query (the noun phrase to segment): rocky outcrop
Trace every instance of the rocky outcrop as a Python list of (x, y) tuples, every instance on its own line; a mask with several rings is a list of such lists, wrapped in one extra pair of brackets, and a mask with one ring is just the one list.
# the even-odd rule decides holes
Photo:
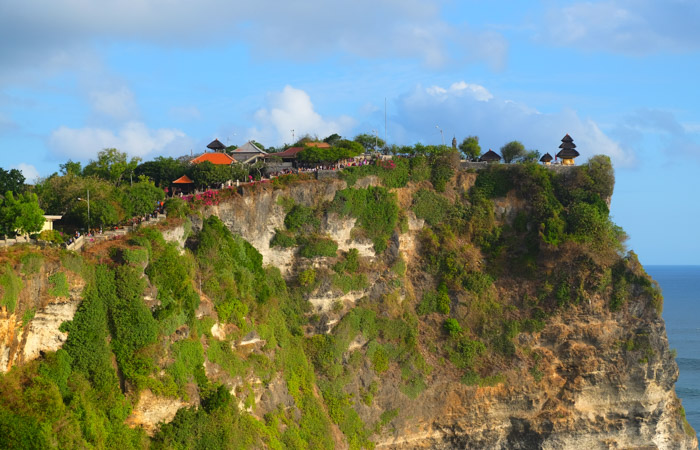
[(130, 426), (143, 428), (151, 437), (157, 430), (159, 423), (168, 423), (174, 418), (178, 410), (189, 405), (178, 398), (158, 396), (154, 395), (150, 390), (146, 389), (140, 392), (139, 397), (130, 415), (125, 422)]
[(607, 449), (612, 448), (651, 448), (668, 449), (697, 448), (697, 438), (685, 434), (678, 412), (680, 405), (673, 388), (679, 371), (669, 351), (662, 320), (652, 322), (654, 331), (646, 362), (640, 361), (638, 352), (625, 353), (617, 343), (628, 335), (626, 324), (613, 320), (605, 314), (596, 314), (588, 311), (584, 314), (567, 314), (546, 328), (528, 345), (545, 356), (541, 364), (544, 374), (542, 380), (537, 381), (524, 370), (496, 387), (470, 387), (454, 381), (444, 381), (439, 373), (428, 383), (429, 388), (414, 401), (390, 390), (376, 400), (401, 411), (392, 423), (393, 430), (376, 439), (378, 448), (529, 448), (555, 449), (564, 448)]
[[(44, 263), (37, 272), (20, 275), (22, 288), (19, 292), (15, 309), (11, 313), (6, 307), (0, 307), (0, 372), (6, 372), (16, 365), (38, 358), (42, 352), (59, 350), (67, 338), (67, 333), (58, 330), (62, 323), (72, 319), (80, 303), (84, 283), (81, 277), (69, 271), (65, 271), (67, 282), (70, 287), (68, 296), (55, 296), (50, 293), (49, 276), (62, 269), (56, 263)], [(15, 270), (18, 275), (23, 271)]]

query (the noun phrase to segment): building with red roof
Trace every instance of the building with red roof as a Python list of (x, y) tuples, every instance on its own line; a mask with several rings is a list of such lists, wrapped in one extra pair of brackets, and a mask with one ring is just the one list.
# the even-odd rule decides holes
[(217, 152), (212, 152), (210, 153), (204, 153), (195, 158), (191, 160), (191, 164), (198, 164), (207, 161), (217, 165), (232, 165), (235, 161), (232, 157), (225, 153)]

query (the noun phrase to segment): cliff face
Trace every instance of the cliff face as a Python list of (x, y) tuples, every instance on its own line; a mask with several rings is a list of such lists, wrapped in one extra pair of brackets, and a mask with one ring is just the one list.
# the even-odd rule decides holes
[[(542, 356), (536, 365), (543, 375), (537, 381), (524, 367), (508, 374), (507, 382), (493, 387), (470, 387), (436, 369), (427, 380), (427, 389), (416, 399), (405, 397), (393, 382), (376, 376), (368, 366), (357, 372), (348, 390), (358, 398), (374, 380), (381, 384), (372, 407), (356, 404), (361, 416), (367, 423), (377, 422), (382, 411), (395, 410), (399, 412), (389, 428), (375, 438), (376, 447), (399, 448), (630, 448), (697, 448), (696, 437), (687, 435), (679, 411), (681, 406), (673, 388), (678, 375), (678, 368), (670, 352), (663, 322), (654, 309), (638, 304), (623, 313), (611, 314), (604, 298), (598, 295), (590, 298), (583, 304), (554, 316), (540, 333), (519, 335), (519, 344)], [(332, 200), (336, 191), (346, 187), (341, 181), (301, 185), (284, 191), (262, 191), (205, 211), (204, 215), (218, 215), (230, 229), (252, 243), (262, 254), (266, 263), (278, 266), (291, 279), (310, 264), (295, 256), (294, 251), (271, 248), (269, 243), (276, 230), (284, 227), (285, 212), (278, 200), (280, 196), (291, 197), (297, 202), (312, 206)], [(416, 248), (424, 222), (409, 211), (409, 230), (396, 238), (397, 248), (413, 274), (407, 288), (418, 291), (422, 276), (420, 250)], [(326, 215), (322, 230), (338, 242), (341, 250), (360, 248), (363, 256), (376, 259), (370, 243), (354, 241), (349, 235), (355, 220)], [(319, 331), (330, 331), (340, 317), (330, 311), (334, 302), (350, 304), (370, 294), (369, 289), (340, 296), (329, 290), (308, 296), (317, 312), (327, 315)], [(522, 201), (511, 196), (495, 199), (494, 210), (502, 220), (511, 222), (524, 205)], [(625, 351), (625, 344), (643, 335), (643, 349)], [(423, 342), (426, 359), (437, 367), (442, 364), (428, 352), (429, 342)], [(396, 190), (400, 198), (409, 198), (417, 190), (413, 187)], [(390, 289), (383, 286), (371, 296), (375, 301)], [(377, 179), (367, 179), (356, 188), (377, 185)], [(361, 340), (348, 347), (348, 355), (365, 344)], [(473, 181), (469, 176), (461, 182), (468, 188)], [(381, 276), (372, 278), (372, 285), (381, 281)], [(328, 263), (322, 260), (314, 262), (318, 267)], [(202, 227), (195, 218), (194, 228)]]
[[(437, 249), (462, 255), (461, 270), (478, 275), (500, 255), (490, 260), (468, 241), (458, 238), (448, 244), (430, 234), (430, 226), (412, 210), (418, 191), (431, 187), (427, 181), (392, 190), (404, 221), (393, 232), (384, 251), (376, 252), (367, 231), (360, 229), (360, 219), (327, 206), (347, 184), (344, 180), (324, 180), (294, 184), (284, 189), (254, 188), (188, 218), (190, 225), (171, 226), (162, 234), (184, 250), (197, 247), (207, 217), (215, 214), (231, 232), (245, 239), (261, 254), (264, 264), (278, 267), (290, 286), (299, 286), (299, 296), (309, 303), (308, 322), (301, 329), (317, 374), (311, 396), (321, 402), (334, 424), (329, 428), (335, 447), (425, 448), (698, 448), (696, 437), (686, 433), (674, 387), (679, 371), (669, 349), (663, 321), (648, 291), (632, 283), (626, 302), (619, 309), (609, 307), (615, 287), (601, 282), (596, 290), (581, 287), (575, 301), (554, 307), (547, 299), (556, 297), (563, 276), (551, 267), (580, 264), (577, 246), (548, 247), (537, 258), (538, 275), (526, 277), (506, 272), (477, 290), (465, 291), (431, 273), (429, 255)], [(228, 323), (220, 317), (225, 310), (200, 287), (196, 288), (202, 300), (195, 317), (208, 325), (199, 339), (205, 348), (203, 371), (210, 381), (220, 383), (238, 400), (238, 409), (264, 422), (280, 411), (297, 421), (305, 414), (295, 385), (277, 363), (237, 375), (209, 351), (224, 342), (241, 359), (278, 361), (282, 346), (276, 350), (266, 329), (254, 326), (261, 318), (247, 317), (248, 325)], [(60, 348), (67, 336), (58, 326), (75, 315), (84, 285), (82, 278), (62, 265), (45, 263), (39, 273), (25, 277), (16, 312), (0, 311), (0, 368), (3, 372)], [(283, 248), (269, 245), (278, 230), (284, 230), (290, 203), (322, 211), (316, 233), (336, 241), (340, 256), (301, 257), (298, 247)], [(127, 423), (155, 433), (159, 421), (171, 421), (178, 409), (200, 403), (198, 390), (192, 383), (176, 397), (141, 390)], [(516, 228), (520, 211), (528, 211), (529, 203), (511, 193), (492, 200), (495, 224)], [(463, 172), (450, 183), (444, 196), (454, 203), (473, 186), (476, 176)], [(362, 279), (345, 288), (339, 280), (352, 278), (336, 266), (347, 260), (350, 249), (356, 249)], [(414, 313), (435, 292), (444, 292), (450, 305), (447, 315), (435, 309)], [(48, 277), (59, 270), (68, 274), (69, 295), (51, 295)], [(169, 335), (169, 345), (188, 339), (191, 329), (183, 324)], [(459, 358), (464, 348), (483, 340), (487, 350), (475, 349), (466, 364)], [(445, 317), (457, 317), (463, 329), (453, 334), (445, 334)], [(350, 436), (348, 419), (355, 414), (366, 430)], [(629, 279), (644, 280), (641, 269), (630, 262), (625, 270)], [(360, 179), (353, 187), (361, 189), (381, 184), (377, 176)], [(316, 280), (305, 285), (300, 274), (314, 272)], [(21, 326), (23, 312), (34, 309), (36, 313)], [(149, 302), (162, 302), (156, 292), (149, 291)], [(522, 324), (509, 333), (500, 329), (516, 322)], [(519, 311), (540, 310), (531, 319)], [(490, 321), (488, 317), (503, 317), (503, 323)], [(404, 322), (415, 328), (402, 332)], [(599, 256), (586, 254), (586, 262)], [(599, 276), (592, 268), (589, 277)]]
[[(82, 291), (85, 284), (80, 275), (69, 270), (61, 271), (61, 264), (57, 261), (56, 254), (46, 254), (47, 257), (54, 260), (45, 261), (43, 255), (32, 249), (29, 249), (16, 259), (9, 258), (4, 269), (5, 283), (3, 287), (3, 296), (16, 296), (13, 307), (0, 307), (0, 372), (6, 372), (16, 365), (36, 359), (44, 352), (55, 351), (62, 347), (68, 334), (59, 330), (61, 323), (72, 318), (80, 303)], [(59, 280), (64, 289), (56, 289), (55, 283)]]

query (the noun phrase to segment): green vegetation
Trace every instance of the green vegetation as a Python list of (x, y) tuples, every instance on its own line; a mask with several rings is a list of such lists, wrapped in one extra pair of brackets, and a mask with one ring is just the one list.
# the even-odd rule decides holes
[(381, 187), (372, 187), (365, 189), (354, 189), (350, 188), (337, 192), (330, 209), (342, 215), (358, 218), (355, 226), (364, 231), (369, 239), (373, 240), (375, 252), (380, 253), (386, 249), (388, 241), (398, 223), (398, 209), (396, 195)]
[[(360, 176), (377, 175), (383, 186), (339, 190), (332, 201), (306, 206), (280, 195), (277, 204), (285, 210), (284, 229), (275, 230), (270, 246), (298, 249), (298, 256), (322, 260), (299, 260), (286, 281), (275, 267), (264, 267), (262, 255), (247, 241), (232, 233), (218, 217), (203, 217), (201, 230), (189, 237), (185, 250), (165, 241), (158, 230), (147, 226), (86, 257), (52, 248), (50, 253), (8, 252), (0, 269), (0, 304), (29, 324), (38, 306), (17, 304), (24, 286), (49, 270), (47, 293), (65, 297), (75, 290), (74, 279), (86, 283), (75, 318), (60, 327), (69, 334), (63, 348), (17, 367), (0, 378), (0, 432), (8, 446), (74, 448), (333, 448), (338, 428), (350, 449), (373, 448), (373, 434), (390, 432), (391, 424), (407, 419), (403, 412), (384, 403), (387, 397), (420, 398), (432, 379), (460, 381), (467, 386), (490, 387), (521, 377), (539, 383), (550, 373), (531, 343), (551, 332), (550, 322), (566, 309), (578, 314), (603, 299), (614, 316), (658, 314), (663, 304), (659, 288), (646, 274), (633, 253), (624, 254), (624, 234), (610, 221), (607, 201), (615, 181), (609, 159), (600, 157), (561, 173), (530, 163), (491, 166), (455, 178), (457, 154), (449, 150), (420, 146), (387, 149), (399, 156), (368, 166), (353, 167), (341, 172), (350, 187)], [(42, 200), (58, 206), (72, 198), (68, 215), (78, 223), (84, 211), (75, 198), (89, 187), (97, 221), (141, 211), (153, 202), (177, 166), (173, 160), (137, 166), (110, 150), (89, 165), (88, 178), (78, 163), (66, 163), (64, 172), (37, 185)], [(124, 424), (142, 392), (147, 389), (160, 396), (200, 401), (198, 407), (182, 408), (169, 424), (161, 424), (153, 438)], [(361, 257), (357, 248), (344, 252), (320, 227), (329, 212), (356, 219), (352, 237), (372, 240), (377, 258)], [(646, 363), (656, 359), (649, 330), (641, 325), (619, 341), (619, 350), (631, 361)], [(388, 248), (394, 232), (407, 232), (408, 213), (399, 211), (399, 199), (426, 223), (414, 247), (400, 253)], [(336, 301), (330, 308), (315, 311), (308, 298), (330, 292), (337, 297), (353, 291), (368, 295), (355, 303)], [(165, 202), (169, 217), (186, 218), (195, 206), (174, 197)], [(258, 389), (282, 383), (280, 405), (270, 405), (268, 397), (256, 405)], [(463, 142), (466, 156), (476, 158), (479, 140), (472, 136)], [(263, 189), (279, 189), (305, 176), (280, 177)], [(354, 147), (331, 135), (333, 149)], [(217, 175), (205, 165), (197, 170), (203, 178)], [(251, 346), (240, 343), (252, 333), (261, 340)], [(262, 411), (264, 415), (251, 415), (237, 405)], [(509, 202), (512, 208), (496, 208), (494, 202)], [(363, 136), (355, 145), (374, 145)], [(322, 154), (310, 147), (307, 155)]]
[(31, 252), (27, 252), (20, 257), (21, 267), (21, 271), (24, 276), (35, 274), (39, 272), (44, 261), (44, 259), (41, 253)]
[(445, 221), (452, 210), (452, 206), (448, 199), (430, 190), (424, 189), (419, 189), (414, 195), (412, 208), (418, 218), (424, 219), (431, 226), (436, 226)]
[(45, 220), (43, 216), (44, 212), (39, 206), (37, 195), (33, 193), (22, 193), (16, 194), (11, 191), (6, 191), (4, 197), (0, 198), (0, 235), (7, 237), (12, 237), (16, 235), (28, 234), (32, 234), (40, 231), (43, 225)]
[(57, 272), (49, 276), (49, 286), (50, 284), (49, 292), (52, 296), (61, 297), (69, 297), (69, 288), (65, 272)]
[(0, 297), (0, 306), (5, 306), (9, 312), (14, 312), (20, 292), (24, 285), (21, 278), (16, 274), (12, 266), (8, 264), (1, 268), (2, 272), (0, 274), (0, 288), (2, 288), (2, 297)]
[(299, 254), (303, 257), (307, 258), (311, 258), (320, 256), (325, 257), (332, 257), (336, 256), (338, 246), (336, 242), (330, 238), (320, 235), (314, 234), (299, 239), (298, 241), (301, 246)]

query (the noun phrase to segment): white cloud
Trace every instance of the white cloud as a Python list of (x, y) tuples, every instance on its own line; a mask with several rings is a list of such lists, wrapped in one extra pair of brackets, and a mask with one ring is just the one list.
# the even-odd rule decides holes
[(462, 96), (467, 95), (478, 101), (487, 101), (493, 98), (493, 95), (484, 87), (480, 85), (467, 83), (462, 81), (451, 84), (453, 85), (446, 89), (438, 86), (433, 86), (426, 89), (426, 92), (436, 97), (443, 97), (444, 100), (448, 96)]
[(696, 124), (682, 124), (673, 112), (663, 110), (647, 108), (641, 108), (626, 116), (614, 131), (622, 140), (628, 141), (632, 145), (643, 147), (645, 143), (654, 142), (653, 150), (661, 149), (665, 154), (668, 164), (676, 163), (679, 155), (690, 157), (695, 161), (700, 160), (700, 127)]
[(434, 124), (439, 123), (444, 132), (446, 142), (453, 134), (459, 141), (469, 135), (478, 135), (484, 152), (489, 148), (496, 150), (511, 140), (519, 140), (529, 149), (536, 149), (543, 153), (548, 152), (553, 155), (557, 151), (562, 137), (568, 133), (573, 137), (583, 158), (602, 153), (609, 155), (618, 166), (629, 166), (635, 163), (634, 155), (604, 133), (596, 122), (588, 118), (581, 118), (576, 111), (570, 109), (544, 114), (529, 106), (495, 96), (482, 86), (461, 81), (447, 88), (436, 86), (426, 88), (419, 86), (398, 99), (396, 107), (398, 111), (392, 119), (392, 134), (395, 141), (401, 143), (411, 143), (423, 139), (424, 143), (440, 144), (440, 134), (434, 130)]
[(33, 165), (25, 163), (22, 163), (12, 166), (13, 169), (17, 169), (21, 171), (27, 183), (31, 184), (36, 182), (40, 175), (37, 169)]
[(430, 66), (439, 66), (452, 61), (483, 61), (495, 67), (503, 66), (507, 44), (501, 35), (491, 31), (474, 29), (464, 23), (452, 24), (442, 18), (441, 6), (447, 1), (407, 0), (362, 0), (335, 2), (308, 0), (301, 2), (280, 2), (276, 0), (259, 0), (255, 2), (233, 2), (221, 0), (202, 0), (198, 2), (162, 0), (104, 0), (97, 2), (73, 0), (38, 1), (14, 2), (11, 8), (4, 8), (0, 17), (0, 40), (14, 45), (0, 46), (0, 56), (5, 70), (18, 67), (36, 67), (37, 61), (60, 61), (89, 42), (100, 40), (142, 41), (170, 47), (177, 46), (191, 47), (205, 44), (242, 41), (251, 44), (253, 57), (261, 54), (298, 60), (311, 60), (331, 54), (343, 53), (368, 58), (398, 57), (416, 59)]
[(104, 128), (84, 128), (76, 129), (63, 126), (52, 132), (49, 141), (49, 146), (57, 156), (81, 160), (94, 159), (99, 151), (105, 148), (116, 148), (133, 156), (146, 157), (155, 153), (163, 153), (166, 149), (179, 142), (183, 143), (181, 153), (186, 153), (185, 141), (189, 145), (185, 135), (182, 131), (175, 129), (162, 129), (150, 130), (144, 123), (132, 121), (123, 125), (117, 132)]
[(99, 114), (118, 120), (126, 120), (132, 118), (136, 115), (138, 110), (133, 93), (125, 86), (112, 90), (93, 91), (88, 94), (94, 111)]
[(600, 50), (631, 54), (646, 54), (664, 51), (697, 51), (700, 47), (700, 30), (696, 25), (700, 19), (700, 3), (696, 1), (680, 0), (608, 0), (593, 2), (589, 1), (570, 4), (566, 6), (551, 8), (546, 15), (539, 38), (559, 46), (572, 46), (596, 51)]
[(254, 117), (257, 126), (248, 131), (252, 139), (280, 144), (291, 141), (291, 129), (297, 138), (305, 134), (315, 135), (322, 138), (334, 133), (342, 134), (351, 129), (356, 122), (348, 116), (341, 116), (333, 119), (325, 118), (316, 112), (309, 96), (305, 91), (289, 86), (285, 86), (282, 92), (270, 93), (267, 99), (268, 107), (258, 110)]

